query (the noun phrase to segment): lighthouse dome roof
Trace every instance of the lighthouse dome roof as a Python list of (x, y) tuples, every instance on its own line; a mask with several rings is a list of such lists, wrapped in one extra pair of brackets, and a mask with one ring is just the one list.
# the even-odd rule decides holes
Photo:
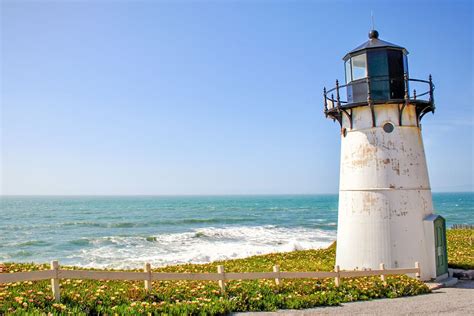
[(373, 30), (369, 32), (369, 40), (355, 48), (348, 53), (344, 56), (343, 60), (346, 60), (352, 56), (362, 51), (370, 49), (387, 48), (395, 49), (403, 51), (404, 55), (408, 54), (408, 52), (405, 48), (395, 44), (379, 39), (379, 33), (375, 30)]

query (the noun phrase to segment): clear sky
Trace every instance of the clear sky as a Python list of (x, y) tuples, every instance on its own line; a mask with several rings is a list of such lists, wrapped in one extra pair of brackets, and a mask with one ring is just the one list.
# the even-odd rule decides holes
[(338, 190), (340, 142), (338, 125), (325, 118), (322, 112), (322, 88), (334, 85), (335, 78), (344, 79), (342, 56), (366, 40), (373, 10), (380, 38), (408, 48), (411, 77), (426, 79), (431, 72), (436, 86), (435, 96), (437, 112), (423, 117), (423, 133), (433, 191), (473, 191), (473, 7), (470, 1), (376, 1), (370, 2), (328, 1), (15, 1), (1, 0), (1, 174), (3, 194), (245, 194), (334, 193)]

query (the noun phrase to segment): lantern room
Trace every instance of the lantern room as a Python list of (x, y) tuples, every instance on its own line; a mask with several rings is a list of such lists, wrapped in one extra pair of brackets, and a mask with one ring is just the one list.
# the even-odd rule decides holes
[(345, 63), (345, 76), (347, 87), (347, 98), (349, 103), (367, 102), (368, 94), (370, 90), (370, 96), (374, 101), (379, 100), (404, 99), (404, 76), (408, 75), (407, 54), (406, 48), (378, 39), (378, 31), (374, 30), (369, 33), (369, 40), (347, 54), (343, 59)]
[(369, 40), (352, 50), (344, 56), (345, 78), (345, 84), (340, 84), (337, 79), (335, 87), (328, 90), (324, 89), (324, 112), (326, 116), (338, 121), (342, 125), (342, 117), (347, 115), (352, 129), (352, 109), (361, 106), (369, 106), (372, 113), (372, 126), (376, 127), (375, 105), (391, 103), (400, 104), (398, 125), (403, 125), (402, 114), (405, 108), (410, 105), (416, 106), (417, 125), (425, 114), (435, 110), (433, 94), (434, 86), (430, 75), (428, 80), (410, 78), (408, 74), (407, 50), (402, 47), (379, 39), (379, 34), (375, 29), (369, 32)]

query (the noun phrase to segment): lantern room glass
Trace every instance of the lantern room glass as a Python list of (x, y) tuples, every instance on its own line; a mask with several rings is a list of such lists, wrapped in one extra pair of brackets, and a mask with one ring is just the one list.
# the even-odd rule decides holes
[(351, 61), (349, 58), (345, 63), (345, 67), (346, 83), (350, 83), (348, 82), (352, 81), (351, 66)]
[(403, 51), (392, 49), (375, 49), (368, 50), (363, 53), (353, 56), (345, 61), (345, 66), (347, 99), (349, 103), (353, 103), (366, 102), (368, 97), (368, 90), (369, 88), (367, 80), (361, 80), (368, 78), (370, 81), (370, 96), (373, 101), (384, 101), (392, 99), (404, 99), (405, 86), (409, 83), (405, 83), (404, 74), (408, 74), (408, 65), (406, 55)]
[(367, 57), (365, 53), (353, 57), (351, 58), (352, 70), (352, 79), (353, 81), (367, 77)]
[(389, 99), (390, 93), (389, 72), (387, 54), (386, 50), (374, 50), (368, 52), (368, 72), (371, 79), (371, 96), (373, 100), (384, 100)]

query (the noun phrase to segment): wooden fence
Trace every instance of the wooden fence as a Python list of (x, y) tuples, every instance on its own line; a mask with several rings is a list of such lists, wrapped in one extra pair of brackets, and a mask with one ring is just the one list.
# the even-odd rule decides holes
[(420, 278), (421, 269), (419, 263), (415, 262), (415, 268), (406, 268), (386, 269), (383, 263), (380, 264), (379, 270), (340, 270), (339, 266), (335, 267), (334, 271), (320, 272), (281, 272), (278, 265), (273, 266), (273, 272), (247, 272), (241, 273), (225, 272), (224, 266), (220, 265), (217, 268), (217, 273), (182, 273), (152, 272), (150, 263), (146, 263), (144, 267), (144, 272), (101, 271), (83, 270), (60, 270), (58, 261), (51, 261), (51, 270), (9, 273), (0, 273), (0, 283), (8, 283), (28, 281), (51, 280), (51, 285), (53, 294), (56, 301), (60, 302), (60, 296), (59, 279), (112, 280), (144, 281), (144, 287), (147, 292), (151, 290), (153, 281), (180, 280), (217, 281), (222, 293), (225, 293), (225, 282), (231, 280), (245, 280), (274, 279), (277, 285), (281, 285), (282, 279), (299, 279), (310, 278), (315, 279), (330, 278), (334, 278), (336, 287), (341, 284), (342, 278), (374, 276), (380, 276), (381, 280), (385, 282), (385, 276), (390, 275), (411, 274), (415, 274), (416, 278)]
[(472, 224), (455, 224), (451, 226), (451, 229), (474, 229), (474, 225)]

